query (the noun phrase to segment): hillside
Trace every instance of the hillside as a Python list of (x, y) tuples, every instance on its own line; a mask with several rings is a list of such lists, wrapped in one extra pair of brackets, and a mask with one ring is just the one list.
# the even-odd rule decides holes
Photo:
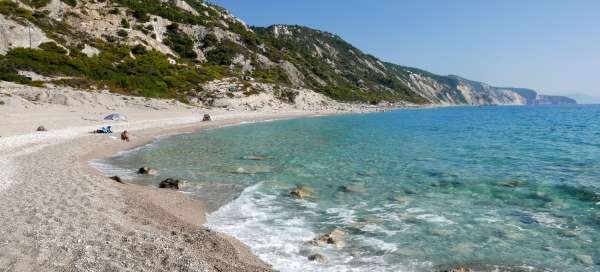
[[(360, 102), (398, 101), (416, 104), (476, 105), (487, 104), (529, 104), (538, 95), (522, 89), (500, 88), (454, 76), (440, 76), (421, 70), (385, 62), (352, 46), (337, 35), (300, 26), (276, 25), (268, 27), (250, 27), (223, 8), (196, 0), (121, 0), (99, 1), (75, 0), (0, 0), (0, 80), (39, 86), (46, 84), (66, 85), (84, 89), (109, 89), (114, 92), (149, 97), (175, 98), (181, 101), (213, 105), (215, 100), (226, 98), (241, 98), (264, 93), (290, 103), (295, 103), (294, 97), (301, 92), (317, 92), (337, 100)], [(236, 92), (228, 92), (228, 84), (236, 86)], [(221, 85), (223, 90), (212, 88)]]

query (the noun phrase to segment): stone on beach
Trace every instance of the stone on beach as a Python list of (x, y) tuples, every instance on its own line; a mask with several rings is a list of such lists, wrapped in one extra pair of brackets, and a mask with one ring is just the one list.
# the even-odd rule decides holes
[(174, 189), (178, 190), (183, 186), (183, 182), (182, 181), (170, 178), (167, 178), (159, 183), (159, 188), (170, 189)]
[(154, 168), (144, 167), (142, 167), (138, 170), (138, 174), (141, 174), (154, 175), (158, 173), (158, 169)]
[(113, 176), (109, 178), (119, 183), (124, 184), (124, 181), (118, 176)]
[(337, 228), (332, 231), (317, 238), (310, 241), (309, 242), (310, 244), (318, 246), (321, 246), (329, 244), (335, 245), (338, 247), (343, 247), (344, 243), (343, 238), (346, 234), (342, 229), (338, 228)]
[(43, 126), (39, 126), (36, 130), (36, 131), (41, 132), (47, 131), (47, 129)]

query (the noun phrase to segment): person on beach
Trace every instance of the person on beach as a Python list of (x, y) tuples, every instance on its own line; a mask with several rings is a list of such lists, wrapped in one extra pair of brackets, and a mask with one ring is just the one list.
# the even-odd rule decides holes
[(130, 141), (127, 130), (123, 131), (121, 134), (121, 139), (124, 141), (130, 142), (128, 141)]

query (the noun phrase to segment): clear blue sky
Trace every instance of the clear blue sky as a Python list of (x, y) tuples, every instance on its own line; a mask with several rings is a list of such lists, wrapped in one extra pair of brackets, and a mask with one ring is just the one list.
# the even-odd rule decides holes
[(335, 33), (365, 52), (394, 63), (421, 68), (440, 74), (453, 74), (499, 86), (529, 87), (548, 94), (569, 94), (580, 93), (600, 97), (600, 0), (405, 0), (213, 0), (212, 2), (226, 8), (250, 25), (265, 26), (276, 24), (299, 24)]

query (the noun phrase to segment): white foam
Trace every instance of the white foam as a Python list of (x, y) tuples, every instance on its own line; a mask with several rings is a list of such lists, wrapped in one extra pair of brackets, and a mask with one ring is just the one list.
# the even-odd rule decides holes
[[(318, 236), (311, 228), (308, 217), (315, 212), (308, 209), (291, 211), (282, 207), (278, 200), (279, 195), (272, 195), (261, 192), (262, 182), (244, 190), (238, 198), (224, 206), (215, 212), (207, 216), (207, 226), (218, 231), (228, 234), (238, 239), (250, 247), (256, 255), (272, 265), (275, 271), (295, 272), (318, 271), (370, 271), (411, 271), (399, 264), (387, 264), (382, 256), (375, 256), (367, 254), (361, 254), (357, 255), (343, 248), (336, 248), (332, 246), (316, 247), (305, 243)], [(374, 238), (369, 238), (359, 235), (353, 238), (347, 237), (363, 246), (389, 253), (397, 251), (396, 245)], [(347, 208), (331, 208), (325, 211), (347, 222), (353, 222), (354, 212)], [(307, 261), (307, 255), (317, 252), (327, 257), (327, 262), (323, 264)]]
[(448, 219), (443, 216), (432, 214), (420, 214), (422, 215), (417, 215), (416, 218), (422, 220), (432, 223), (449, 225), (454, 224), (456, 223)]

